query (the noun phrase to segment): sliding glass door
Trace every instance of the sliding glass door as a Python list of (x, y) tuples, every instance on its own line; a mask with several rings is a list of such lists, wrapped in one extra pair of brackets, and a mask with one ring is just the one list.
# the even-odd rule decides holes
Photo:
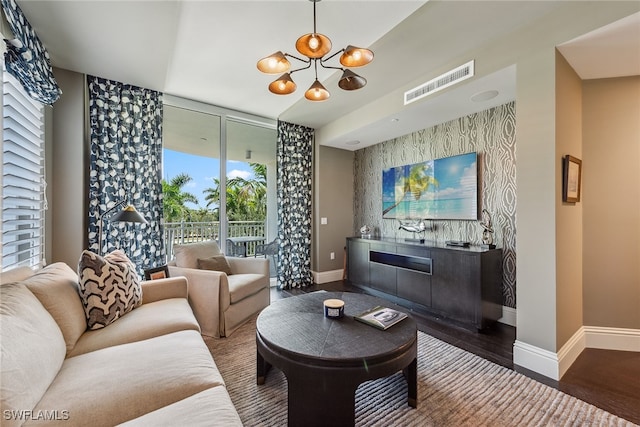
[(163, 182), (165, 226), (165, 241), (168, 258), (173, 257), (172, 244), (184, 243), (215, 239), (225, 254), (236, 256), (256, 256), (256, 250), (275, 238), (277, 225), (276, 214), (275, 183), (276, 178), (275, 161), (276, 134), (275, 122), (212, 106), (165, 95), (163, 130), (164, 155), (163, 162)]
[(227, 242), (227, 252), (242, 256), (255, 256), (257, 248), (273, 239), (276, 231), (275, 210), (275, 163), (276, 131), (255, 124), (229, 119), (226, 128), (226, 155), (226, 186)]
[(219, 240), (220, 232), (219, 210), (213, 201), (211, 195), (220, 175), (220, 140), (221, 118), (216, 115), (165, 105), (163, 116), (163, 202), (165, 242), (168, 258), (173, 256), (172, 245), (176, 243), (187, 243), (213, 239)]

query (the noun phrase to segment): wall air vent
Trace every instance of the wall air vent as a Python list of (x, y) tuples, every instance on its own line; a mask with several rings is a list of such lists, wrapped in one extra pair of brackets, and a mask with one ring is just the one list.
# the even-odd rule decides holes
[(404, 106), (441, 90), (455, 84), (474, 76), (474, 60), (469, 62), (443, 74), (423, 84), (404, 93)]

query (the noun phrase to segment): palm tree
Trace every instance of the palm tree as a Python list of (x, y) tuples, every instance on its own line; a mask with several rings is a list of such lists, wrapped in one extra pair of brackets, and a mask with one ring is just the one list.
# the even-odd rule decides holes
[(205, 201), (207, 202), (206, 207), (208, 208), (214, 204), (213, 210), (219, 210), (220, 192), (220, 180), (217, 178), (213, 178), (214, 183), (214, 187), (207, 188), (202, 191), (205, 195)]
[(181, 173), (170, 180), (171, 181), (162, 180), (163, 196), (163, 206), (165, 222), (177, 222), (186, 219), (190, 219), (191, 210), (184, 205), (189, 202), (197, 205), (198, 201), (197, 196), (181, 190), (188, 182), (192, 181), (192, 177), (185, 173)]
[(397, 177), (396, 185), (395, 186), (396, 190), (395, 199), (396, 203), (384, 210), (383, 215), (397, 207), (405, 198), (408, 194), (412, 194), (415, 200), (419, 200), (423, 193), (427, 191), (430, 185), (438, 186), (438, 182), (429, 172), (431, 168), (430, 163), (424, 162), (412, 166), (409, 172), (408, 176), (404, 175)]
[[(230, 178), (227, 182), (226, 197), (227, 218), (232, 221), (245, 220), (264, 220), (266, 217), (266, 176), (267, 170), (265, 165), (254, 163), (250, 163), (254, 177), (248, 180), (241, 177)], [(220, 179), (214, 178), (215, 187), (204, 190), (207, 207), (214, 205), (218, 205), (214, 209), (219, 209), (220, 191)]]

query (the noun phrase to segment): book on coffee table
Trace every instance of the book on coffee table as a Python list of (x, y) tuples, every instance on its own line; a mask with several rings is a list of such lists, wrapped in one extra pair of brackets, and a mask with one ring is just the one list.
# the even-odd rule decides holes
[(370, 325), (382, 330), (385, 330), (399, 322), (407, 317), (407, 314), (387, 307), (377, 306), (354, 317), (354, 319)]

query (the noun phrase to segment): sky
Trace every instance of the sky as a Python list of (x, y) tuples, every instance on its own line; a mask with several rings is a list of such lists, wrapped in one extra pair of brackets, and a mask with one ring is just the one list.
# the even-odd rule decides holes
[[(183, 187), (183, 191), (191, 193), (199, 199), (199, 207), (206, 207), (203, 190), (207, 188), (213, 188), (215, 185), (213, 179), (219, 177), (220, 169), (220, 160), (188, 154), (171, 150), (163, 149), (163, 177), (167, 182), (181, 173), (185, 173), (192, 177), (192, 181)], [(253, 173), (248, 163), (236, 161), (227, 161), (227, 178), (240, 177), (247, 179), (253, 178)], [(187, 207), (196, 208), (193, 203), (187, 203)]]

